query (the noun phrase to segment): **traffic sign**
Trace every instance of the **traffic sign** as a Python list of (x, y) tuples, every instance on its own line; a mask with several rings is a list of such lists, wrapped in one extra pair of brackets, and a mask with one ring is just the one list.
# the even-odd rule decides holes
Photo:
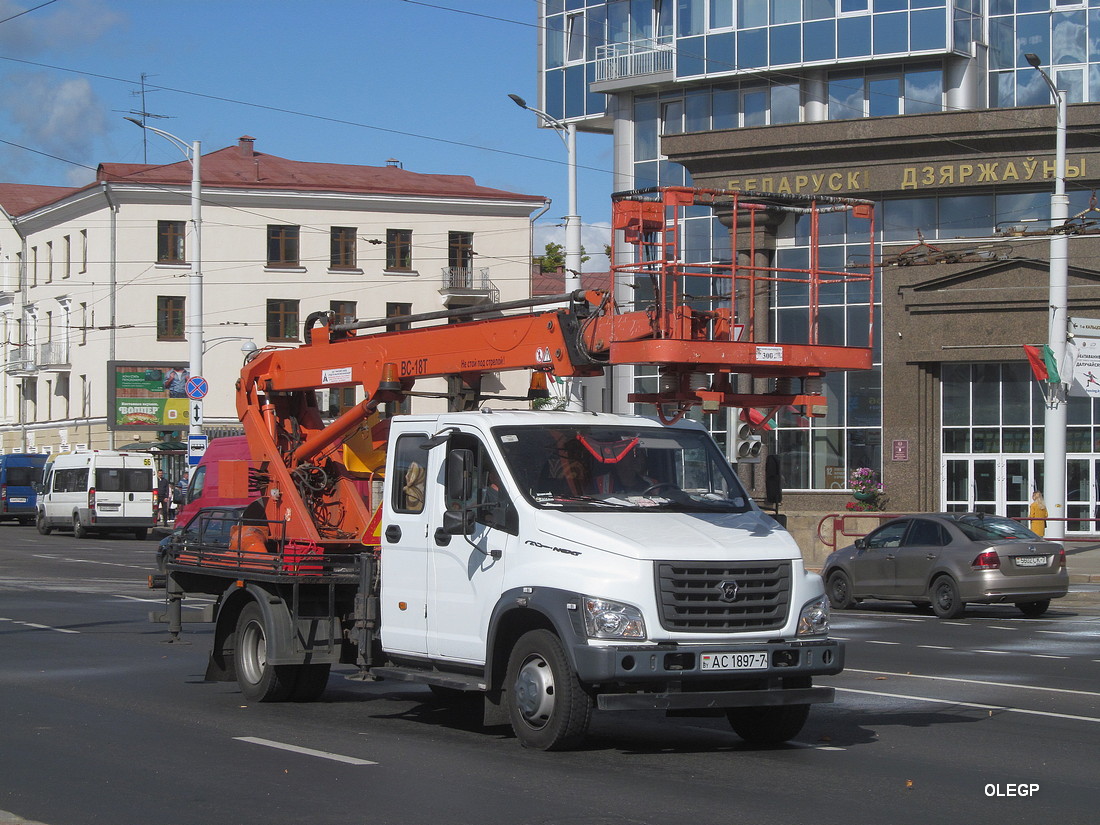
[(188, 434), (188, 463), (190, 466), (197, 465), (206, 451), (208, 444), (208, 437), (204, 434)]
[(193, 400), (199, 400), (203, 398), (208, 394), (209, 388), (208, 382), (201, 376), (191, 376), (186, 383), (186, 393), (187, 397)]

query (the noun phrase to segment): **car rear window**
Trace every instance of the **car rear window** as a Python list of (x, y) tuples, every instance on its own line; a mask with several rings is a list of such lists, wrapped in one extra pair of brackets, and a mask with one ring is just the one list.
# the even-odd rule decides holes
[(996, 517), (978, 518), (971, 517), (957, 521), (958, 528), (969, 538), (977, 541), (990, 540), (996, 540), (1008, 538), (1032, 540), (1039, 539), (1037, 535), (1018, 522), (1008, 519)]
[(22, 486), (26, 487), (33, 486), (39, 478), (41, 471), (36, 468), (30, 467), (9, 467), (7, 471), (7, 483), (11, 486)]
[(153, 490), (152, 469), (97, 468), (95, 477), (96, 483), (96, 490), (102, 492), (148, 492)]

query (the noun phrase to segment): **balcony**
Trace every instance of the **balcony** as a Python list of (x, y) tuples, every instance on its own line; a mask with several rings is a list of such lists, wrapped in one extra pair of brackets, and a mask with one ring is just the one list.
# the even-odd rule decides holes
[[(673, 40), (671, 36), (653, 39), (646, 39), (622, 43), (609, 44), (598, 47), (596, 51), (596, 75), (592, 91), (602, 91), (623, 86), (619, 81), (632, 81), (645, 76), (647, 81), (668, 80), (673, 79)], [(597, 88), (598, 84), (612, 84), (608, 87)]]
[(11, 347), (8, 351), (7, 361), (4, 365), (4, 370), (10, 375), (17, 377), (35, 375), (38, 369), (35, 359), (34, 347), (30, 345), (20, 345)]
[(71, 367), (69, 357), (69, 347), (67, 342), (51, 342), (37, 345), (37, 365), (39, 370), (48, 371), (68, 371)]
[(488, 277), (489, 268), (445, 267), (442, 271), (443, 284), (440, 293), (447, 308), (454, 308), (487, 303), (495, 303), (499, 301), (499, 290)]

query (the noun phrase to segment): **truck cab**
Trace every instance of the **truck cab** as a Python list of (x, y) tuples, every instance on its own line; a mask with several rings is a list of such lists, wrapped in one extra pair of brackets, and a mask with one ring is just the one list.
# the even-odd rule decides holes
[[(391, 662), (409, 671), (465, 673), (482, 690), (500, 687), (513, 728), (537, 747), (560, 747), (574, 739), (584, 713), (562, 713), (563, 706), (591, 694), (604, 709), (659, 708), (683, 711), (702, 708), (717, 691), (735, 729), (784, 740), (802, 727), (810, 703), (831, 700), (832, 690), (811, 688), (811, 676), (840, 672), (843, 648), (828, 639), (827, 607), (820, 577), (806, 571), (794, 539), (748, 497), (718, 447), (701, 426), (687, 421), (668, 427), (648, 418), (577, 413), (485, 411), (393, 419), (382, 524), (381, 644)], [(762, 708), (761, 692), (780, 688)]]

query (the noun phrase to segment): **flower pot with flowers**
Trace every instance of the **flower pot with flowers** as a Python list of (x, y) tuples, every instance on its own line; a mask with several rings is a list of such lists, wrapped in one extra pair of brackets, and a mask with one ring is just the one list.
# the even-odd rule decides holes
[(847, 503), (846, 509), (857, 511), (880, 511), (884, 509), (883, 485), (878, 481), (874, 469), (863, 467), (851, 471), (849, 478), (849, 486), (855, 501)]

